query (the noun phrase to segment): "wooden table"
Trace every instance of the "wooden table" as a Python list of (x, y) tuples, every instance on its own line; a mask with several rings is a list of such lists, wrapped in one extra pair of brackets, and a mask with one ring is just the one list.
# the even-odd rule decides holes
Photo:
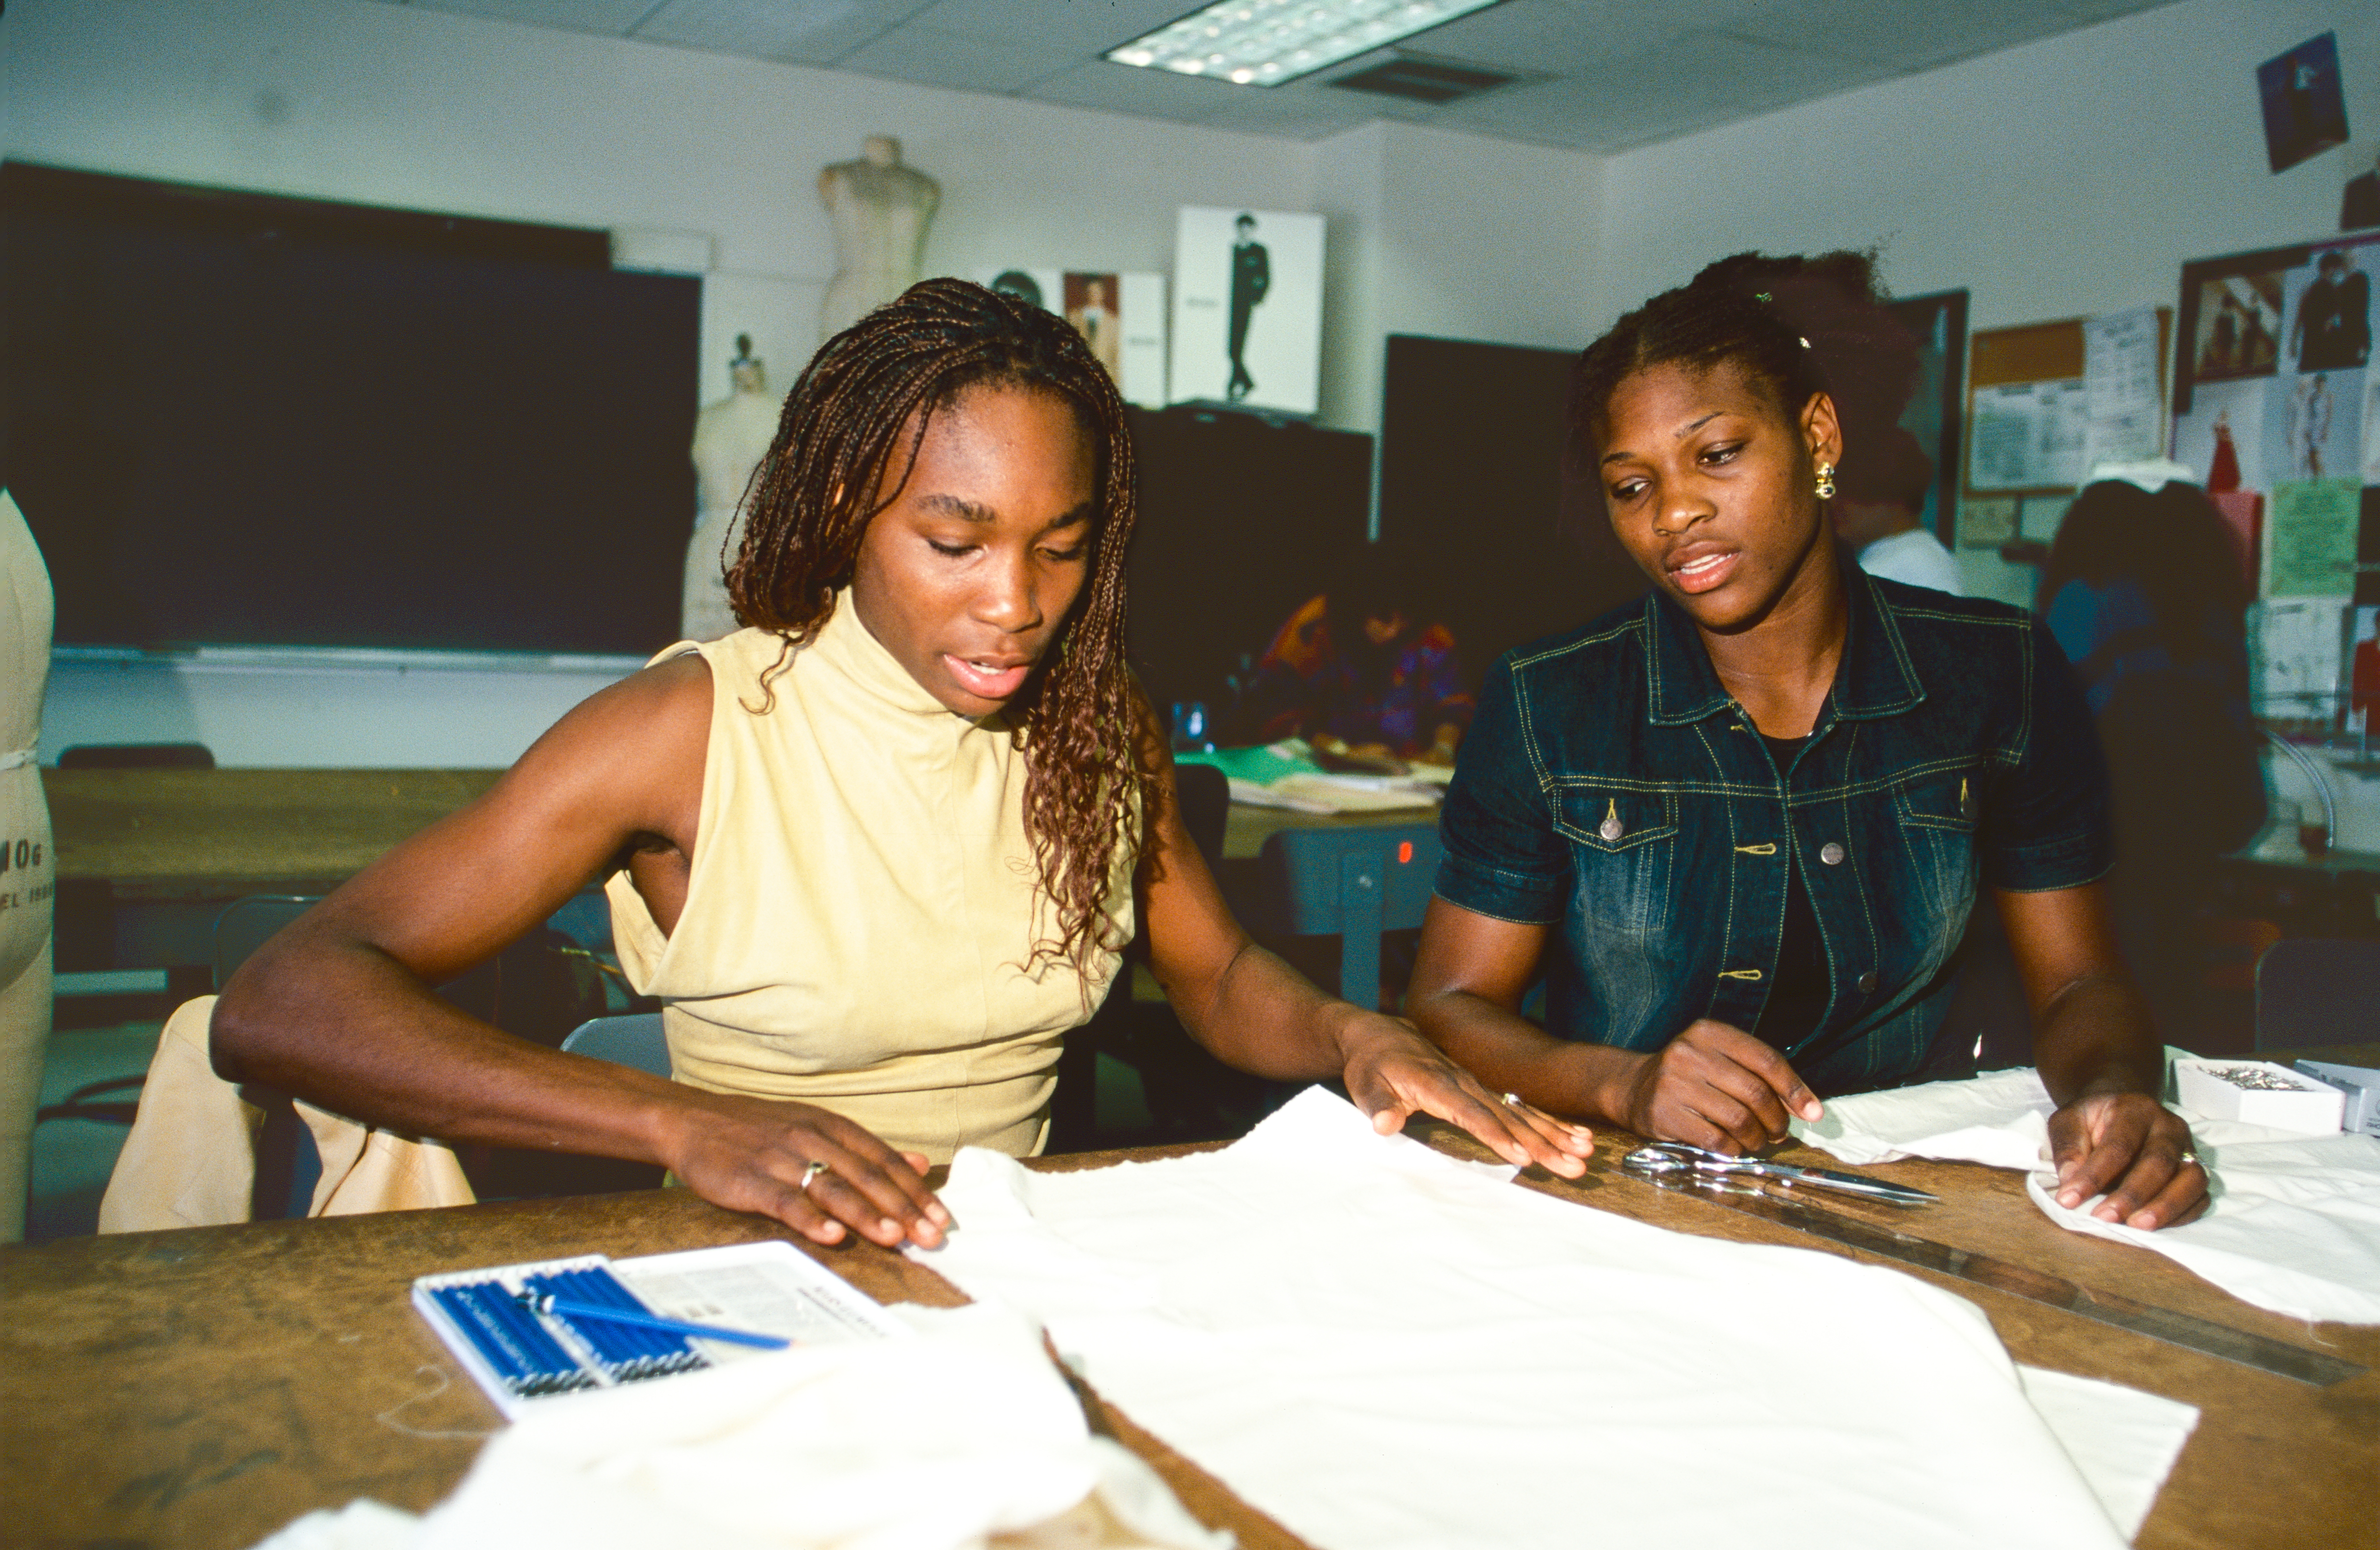
[[(718, 1211), (683, 1190), (80, 1239), (0, 1251), (0, 1532), (11, 1544), (246, 1546), (304, 1511), (367, 1495), (408, 1509), (425, 1509), (454, 1487), (496, 1415), (406, 1302), (418, 1275), (590, 1251), (625, 1255), (784, 1236), (759, 1220)], [(1869, 1170), (1937, 1191), (1943, 1202), (1919, 1214), (1852, 1203), (1831, 1208), (2171, 1310), (2329, 1353), (2369, 1370), (2320, 1389), (2196, 1353), (1959, 1279), (1927, 1276), (1981, 1305), (2017, 1360), (2140, 1387), (2201, 1407), (2203, 1416), (2138, 1543), (2163, 1550), (2380, 1544), (2372, 1492), (2380, 1476), (2380, 1328), (2305, 1325), (2248, 1307), (2149, 1251), (2063, 1232), (2039, 1214), (2015, 1175), (1973, 1166), (1911, 1162)], [(1583, 1181), (1527, 1180), (1543, 1192), (1659, 1226), (1723, 1239), (1828, 1249), (1828, 1243), (1619, 1173), (1630, 1138), (1607, 1132)], [(1196, 1515), (1257, 1550), (1300, 1543), (1114, 1411), (1097, 1405), (1126, 1442), (1152, 1460)], [(964, 1299), (933, 1273), (865, 1243), (814, 1255), (876, 1297), (948, 1306)], [(1040, 1159), (1036, 1167), (1069, 1168), (1172, 1154), (1180, 1150)], [(1483, 1154), (1465, 1136), (1426, 1125), (1415, 1131), (1453, 1154)]]

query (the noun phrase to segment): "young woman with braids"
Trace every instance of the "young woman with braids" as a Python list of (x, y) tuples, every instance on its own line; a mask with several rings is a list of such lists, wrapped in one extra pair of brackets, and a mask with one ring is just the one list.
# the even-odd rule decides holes
[[(301, 918), (232, 978), (213, 1013), (216, 1066), (401, 1133), (653, 1161), (718, 1204), (774, 1215), (818, 1241), (937, 1242), (950, 1220), (920, 1176), (965, 1143), (1029, 1153), (1041, 1146), (1060, 1042), (1107, 994), (1138, 914), (1154, 968), (1190, 1031), (1223, 1059), (1275, 1079), (1340, 1078), (1384, 1131), (1418, 1109), (1455, 1119), (1509, 1158), (1577, 1174), (1587, 1140), (1571, 1126), (1498, 1104), (1405, 1024), (1328, 997), (1246, 939), (1179, 822), (1163, 738), (1124, 665), (1124, 551), (1134, 518), (1135, 469), (1120, 398), (1079, 336), (1056, 316), (958, 281), (927, 281), (829, 341), (791, 392), (727, 580), (744, 630), (677, 649), (565, 715), (482, 800), (406, 843)], [(463, 1015), (426, 990), (499, 949), (605, 873), (623, 960), (638, 987), (663, 999), (676, 1081), (531, 1045)]]
[[(2207, 1186), (2181, 1121), (2159, 1104), (2162, 1051), (2115, 944), (2103, 882), (2110, 853), (2107, 783), (2088, 713), (2047, 630), (2022, 612), (1869, 577), (1841, 562), (1825, 510), (1836, 477), (1898, 420), (1914, 368), (1914, 348), (1883, 310), (1866, 258), (1837, 252), (1815, 258), (1730, 257), (1629, 314), (1583, 354), (1572, 376), (1572, 450), (1600, 484), (1616, 534), (1654, 585), (1645, 601), (1505, 656), (1491, 671), (1440, 822), (1448, 853), (1422, 935), (1409, 1015), (1482, 1079), (1548, 1110), (1733, 1153), (1765, 1146), (1821, 1111), (1820, 1097), (1955, 1073), (1967, 1051), (1936, 1049), (1970, 909), (1985, 887), (2005, 923), (2034, 1018), (2035, 1062), (2058, 1107), (2050, 1124), (2060, 1202), (2146, 1229), (2202, 1210)], [(1542, 966), (1549, 982), (1545, 1029), (1519, 1016), (1520, 999)]]

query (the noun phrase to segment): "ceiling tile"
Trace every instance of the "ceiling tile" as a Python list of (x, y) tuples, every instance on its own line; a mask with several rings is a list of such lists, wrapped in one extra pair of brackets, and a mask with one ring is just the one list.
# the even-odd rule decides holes
[(918, 0), (664, 0), (633, 33), (638, 39), (791, 63), (831, 64), (896, 25), (917, 7)]
[(1602, 150), (1625, 149), (1850, 88), (1886, 73), (1869, 62), (1824, 57), (1721, 32), (1694, 33), (1611, 60), (1590, 75), (1517, 86), (1449, 107), (1449, 122), (1535, 138), (1558, 134), (1558, 142)]
[(1236, 88), (1205, 119), (1209, 126), (1306, 140), (1321, 139), (1381, 116), (1407, 117), (1410, 104), (1365, 94), (1342, 92), (1317, 84), (1297, 83), (1273, 89)]
[(840, 58), (838, 68), (957, 90), (988, 92), (1012, 92), (1075, 67), (1078, 56), (1067, 50), (962, 38), (917, 25), (904, 25)]
[(1072, 50), (1082, 57), (1096, 57), (1107, 49), (1168, 24), (1198, 7), (1199, 0), (934, 0), (911, 18), (916, 24), (961, 36), (1010, 43)]
[(1020, 94), (1028, 97), (1087, 108), (1181, 122), (1204, 122), (1208, 115), (1225, 106), (1232, 96), (1253, 89), (1187, 77), (1159, 69), (1137, 68), (1095, 59), (1031, 85)]
[(1839, 55), (1886, 65), (1898, 71), (1913, 71), (2074, 29), (2073, 18), (2039, 0), (1926, 0), (1923, 26), (1912, 25), (1909, 0), (1767, 0), (1714, 26), (1734, 34), (1777, 43), (1804, 53)]
[(398, 0), (416, 8), (471, 15), (543, 27), (618, 36), (627, 34), (654, 6), (658, 0)]
[[(1568, 4), (1566, 0), (1506, 0), (1501, 4), (1404, 41), (1400, 49), (1461, 61), (1536, 72), (1570, 73), (1598, 59), (1642, 47), (1649, 32), (1645, 18), (1623, 18), (1613, 6)], [(1675, 31), (1685, 31), (1691, 24), (1682, 21)]]

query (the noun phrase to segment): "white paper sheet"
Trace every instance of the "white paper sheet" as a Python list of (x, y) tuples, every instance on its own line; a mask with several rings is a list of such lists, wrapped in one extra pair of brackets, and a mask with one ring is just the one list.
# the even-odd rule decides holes
[(1828, 1101), (1819, 1123), (1792, 1125), (1797, 1137), (1856, 1166), (1912, 1156), (1979, 1163), (2026, 1171), (2029, 1194), (2046, 1214), (2067, 1229), (2149, 1248), (2251, 1304), (2301, 1319), (2380, 1324), (2380, 1137), (2350, 1134), (2317, 1138), (2216, 1119), (2180, 1109), (2213, 1182), (2211, 1206), (2196, 1221), (2147, 1233), (2091, 1217), (2096, 1198), (2071, 1211), (2055, 1203), (2046, 1121), (2055, 1106), (2035, 1073), (2029, 1068)]
[(1508, 1170), (1451, 1161), (1401, 1137), (1379, 1138), (1346, 1103), (1311, 1090), (1225, 1152), (1082, 1173), (1032, 1174), (989, 1152), (962, 1152), (943, 1196), (961, 1225), (941, 1251), (913, 1252), (977, 1296), (1007, 1300), (1038, 1318), (1106, 1397), (1301, 1536), (1326, 1550), (1404, 1550), (1758, 1542), (1767, 1546), (2115, 1545), (2118, 1528), (2024, 1393), (1987, 1322), (1971, 1304), (1912, 1277), (1811, 1251), (1742, 1245), (1665, 1231), (1511, 1186)]
[(592, 1391), (540, 1408), (492, 1439), (455, 1494), (419, 1520), (367, 1501), (298, 1519), (259, 1550), (516, 1550), (543, 1544), (609, 1550), (697, 1544), (707, 1550), (978, 1550), (990, 1532), (1024, 1530), (1071, 1511), (1090, 1494), (1148, 1544), (1180, 1550), (1227, 1550), (1231, 1540), (1197, 1526), (1147, 1466), (1111, 1442), (1090, 1436), (1077, 1402), (1044, 1355), (1035, 1329), (1002, 1308), (903, 1309), (896, 1312), (919, 1327), (919, 1337), (795, 1349), (656, 1384)]

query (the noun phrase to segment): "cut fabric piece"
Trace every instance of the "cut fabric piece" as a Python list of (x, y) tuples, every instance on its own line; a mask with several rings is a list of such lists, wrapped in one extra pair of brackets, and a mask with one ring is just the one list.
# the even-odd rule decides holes
[(1757, 1537), (1767, 1546), (2117, 1546), (2123, 1537), (2023, 1391), (1987, 1320), (1966, 1301), (1905, 1275), (1810, 1251), (1738, 1244), (1677, 1234), (1510, 1186), (1509, 1171), (1453, 1161), (1402, 1137), (1378, 1137), (1351, 1105), (1311, 1089), (1229, 1150), (1174, 1160), (1067, 1174), (1029, 1174), (996, 1153), (963, 1151), (942, 1195), (962, 1226), (941, 1251), (912, 1252), (977, 1297), (1009, 1300), (1040, 1320), (1106, 1397), (1322, 1550), (1518, 1550), (1579, 1544), (1683, 1544)]
[(1070, 1550), (1228, 1550), (1231, 1539), (1198, 1526), (1144, 1462), (1111, 1441), (1090, 1436), (1077, 1402), (1045, 1356), (1035, 1329), (1003, 1309), (901, 1310), (922, 1337), (794, 1349), (651, 1384), (593, 1391), (543, 1406), (492, 1438), (455, 1494), (419, 1520), (367, 1501), (298, 1519), (259, 1550), (516, 1550), (525, 1545), (571, 1545), (576, 1550), (649, 1550), (652, 1545), (698, 1544), (708, 1550), (974, 1550), (982, 1545), (1068, 1546)]
[(2023, 1069), (1832, 1100), (1819, 1123), (1793, 1125), (1797, 1137), (1856, 1166), (1912, 1156), (1977, 1162), (2027, 1172), (2029, 1195), (2052, 1220), (2070, 1230), (2139, 1246), (2159, 1253), (2252, 1305), (2304, 1320), (2380, 1324), (2380, 1137), (2347, 1133), (2318, 1137), (2211, 1118), (2180, 1107), (2212, 1180), (2211, 1205), (2193, 1222), (2147, 1232), (2095, 1219), (2096, 1198), (2071, 1211), (2056, 1204), (2046, 1121), (2055, 1106), (2034, 1070)]
[(2196, 1407), (2111, 1383), (2031, 1366), (2017, 1369), (2027, 1398), (2064, 1447), (2126, 1540), (2136, 1538), (2200, 1415)]

